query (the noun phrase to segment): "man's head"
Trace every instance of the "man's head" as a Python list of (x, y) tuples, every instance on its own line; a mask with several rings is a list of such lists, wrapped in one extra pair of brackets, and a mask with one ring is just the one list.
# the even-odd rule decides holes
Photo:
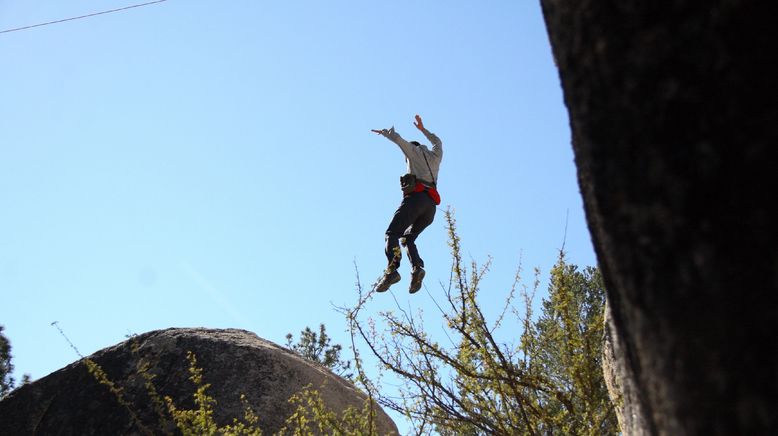
[(416, 146), (421, 146), (421, 144), (417, 141), (410, 141), (410, 143)]

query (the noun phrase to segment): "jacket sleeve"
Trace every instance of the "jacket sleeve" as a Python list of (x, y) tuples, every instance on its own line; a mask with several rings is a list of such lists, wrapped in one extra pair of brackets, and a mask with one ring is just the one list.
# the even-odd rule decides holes
[(388, 132), (387, 138), (399, 146), (405, 155), (405, 156), (410, 158), (413, 154), (413, 145), (408, 142), (404, 139), (395, 131), (393, 126)]
[(439, 158), (441, 158), (443, 151), (442, 142), (435, 134), (430, 132), (425, 128), (422, 131), (423, 133), (432, 145), (432, 153)]

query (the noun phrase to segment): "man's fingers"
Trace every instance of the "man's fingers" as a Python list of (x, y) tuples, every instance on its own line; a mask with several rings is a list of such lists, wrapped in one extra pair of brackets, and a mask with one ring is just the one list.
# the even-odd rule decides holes
[(423, 123), (421, 118), (420, 115), (416, 114), (415, 117), (416, 121), (414, 124), (418, 129), (422, 129), (423, 127)]

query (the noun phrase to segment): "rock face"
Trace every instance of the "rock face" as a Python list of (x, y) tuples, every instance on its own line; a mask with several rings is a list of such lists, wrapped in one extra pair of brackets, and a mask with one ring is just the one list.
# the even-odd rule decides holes
[(623, 343), (614, 324), (610, 305), (606, 299), (604, 323), (605, 336), (604, 340), (602, 361), (603, 373), (609, 396), (614, 404), (620, 429), (624, 435), (641, 436), (648, 435), (645, 415), (640, 403), (634, 376), (626, 362), (624, 354)]
[(639, 407), (647, 417), (644, 432), (665, 435), (749, 435), (778, 434), (778, 211), (773, 203), (778, 196), (775, 180), (778, 169), (778, 58), (775, 2), (713, 0), (709, 1), (673, 0), (669, 2), (569, 0), (541, 0), (570, 118), (576, 164), (590, 231), (608, 292), (614, 326), (622, 340), (624, 361), (634, 382)]
[[(189, 378), (187, 352), (196, 353), (198, 367), (203, 369), (204, 382), (211, 385), (208, 392), (217, 402), (214, 416), (219, 425), (230, 424), (233, 417), (243, 417), (244, 407), (240, 400), (241, 393), (258, 416), (264, 434), (271, 434), (281, 428), (293, 407), (286, 401), (308, 383), (319, 390), (326, 404), (335, 411), (341, 411), (350, 405), (361, 408), (366, 397), (350, 383), (327, 370), (247, 331), (231, 329), (223, 330), (201, 329), (169, 329), (147, 333), (96, 353), (89, 357), (105, 370), (109, 379), (122, 387), (124, 396), (130, 407), (123, 407), (106, 387), (97, 383), (81, 360), (17, 390), (0, 402), (0, 434), (7, 435), (45, 434), (72, 435), (132, 435), (145, 433), (131, 418), (129, 408), (153, 434), (162, 434), (164, 430), (173, 430), (172, 424), (160, 419), (148, 397), (143, 378), (136, 372), (139, 357), (150, 363), (156, 389), (163, 396), (170, 396), (179, 407), (194, 409), (193, 394), (196, 388)], [(379, 434), (397, 434), (397, 428), (388, 416), (376, 405)], [(133, 343), (137, 345), (137, 351), (132, 351)]]

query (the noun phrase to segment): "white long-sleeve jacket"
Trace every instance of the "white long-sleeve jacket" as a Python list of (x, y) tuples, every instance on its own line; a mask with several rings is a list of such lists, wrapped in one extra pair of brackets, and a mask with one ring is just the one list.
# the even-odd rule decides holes
[(443, 154), (443, 149), (441, 140), (434, 134), (425, 129), (421, 130), (432, 145), (431, 151), (426, 145), (420, 144), (418, 146), (403, 139), (392, 127), (386, 136), (400, 147), (406, 158), (408, 173), (414, 174), (417, 178), (427, 182), (438, 183), (438, 174)]

